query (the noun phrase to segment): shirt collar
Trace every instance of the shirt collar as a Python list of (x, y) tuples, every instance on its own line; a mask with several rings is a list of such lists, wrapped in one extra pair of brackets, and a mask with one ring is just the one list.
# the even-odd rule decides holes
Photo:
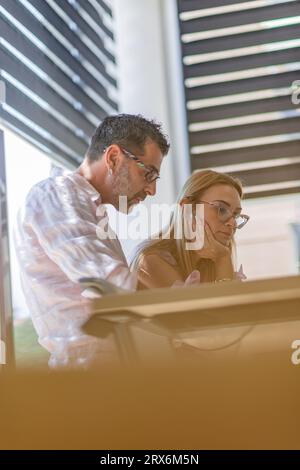
[(91, 200), (98, 205), (102, 202), (101, 194), (88, 182), (88, 180), (77, 172), (72, 173), (67, 176), (77, 183), (76, 184), (80, 187), (80, 189), (87, 193), (90, 197)]

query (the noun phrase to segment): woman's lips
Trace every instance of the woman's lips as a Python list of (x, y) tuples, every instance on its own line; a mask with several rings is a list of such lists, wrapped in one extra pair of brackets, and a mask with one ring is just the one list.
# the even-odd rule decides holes
[(232, 233), (224, 232), (218, 232), (221, 234), (225, 237), (228, 238), (232, 238)]

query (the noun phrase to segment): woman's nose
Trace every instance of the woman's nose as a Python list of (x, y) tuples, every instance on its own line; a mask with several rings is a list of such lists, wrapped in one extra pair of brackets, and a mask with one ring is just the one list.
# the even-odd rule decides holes
[(234, 231), (235, 230), (237, 225), (236, 219), (233, 215), (226, 221), (225, 225), (227, 225), (233, 227)]

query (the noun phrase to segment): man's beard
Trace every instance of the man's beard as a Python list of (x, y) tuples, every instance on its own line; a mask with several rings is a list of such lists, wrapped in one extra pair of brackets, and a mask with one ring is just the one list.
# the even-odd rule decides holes
[(147, 196), (147, 194), (142, 190), (137, 193), (135, 193), (130, 199), (129, 197), (128, 203), (131, 208), (139, 202), (143, 201)]
[[(129, 213), (133, 208), (135, 204), (135, 200), (138, 198), (142, 200), (147, 196), (143, 190), (136, 193), (131, 197), (129, 195), (131, 191), (133, 185), (130, 176), (129, 169), (128, 165), (124, 164), (120, 169), (117, 174), (114, 175), (112, 186), (112, 203), (116, 209), (123, 213)], [(120, 202), (120, 196), (122, 197)]]

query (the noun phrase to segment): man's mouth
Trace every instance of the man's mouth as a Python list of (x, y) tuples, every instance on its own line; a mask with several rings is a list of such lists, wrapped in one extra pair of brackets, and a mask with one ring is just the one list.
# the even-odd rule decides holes
[(136, 204), (140, 202), (140, 198), (134, 198), (129, 202), (132, 204)]
[(142, 197), (135, 197), (130, 200), (130, 205), (133, 205), (138, 204), (144, 200), (146, 198)]

